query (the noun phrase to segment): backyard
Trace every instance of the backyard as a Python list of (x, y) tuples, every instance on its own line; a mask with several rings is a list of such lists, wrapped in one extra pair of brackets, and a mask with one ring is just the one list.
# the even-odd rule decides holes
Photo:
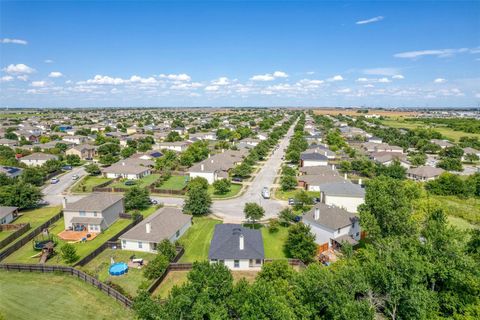
[(112, 180), (113, 179), (103, 177), (101, 176), (85, 176), (84, 178), (77, 183), (72, 187), (72, 192), (78, 192), (76, 193), (85, 192), (92, 192), (93, 188), (104, 183)]
[[(81, 259), (102, 245), (106, 241), (111, 238), (133, 221), (126, 219), (119, 219), (107, 229), (103, 232), (99, 234), (92, 240), (85, 242), (81, 242), (73, 243), (77, 254)], [(34, 250), (31, 241), (4, 259), (5, 262), (16, 263), (38, 263), (39, 257), (35, 257), (39, 252)], [(64, 222), (62, 218), (50, 227), (49, 232), (55, 236), (64, 230)], [(47, 264), (58, 264), (62, 265), (66, 264), (61, 258), (60, 254), (57, 254), (47, 261)], [(66, 242), (60, 239), (56, 238), (58, 242), (55, 248), (57, 253)]]
[(193, 224), (179, 240), (179, 242), (185, 247), (185, 252), (179, 262), (190, 262), (206, 260), (208, 257), (208, 253), (215, 226), (216, 224), (220, 224), (222, 221), (204, 217), (193, 217)]
[(122, 188), (129, 189), (136, 186), (137, 187), (144, 188), (148, 187), (153, 184), (160, 178), (160, 174), (151, 174), (149, 175), (144, 177), (140, 179), (134, 180), (130, 180), (136, 182), (132, 185), (125, 185), (125, 181), (129, 180), (128, 179), (122, 179), (109, 185), (109, 187), (118, 188)]
[(188, 176), (174, 175), (172, 175), (172, 176), (162, 183), (159, 189), (174, 190), (183, 190), (188, 180)]
[(0, 271), (0, 281), (1, 285), (0, 294), (0, 319), (16, 319), (20, 320), (41, 319), (59, 320), (64, 319), (74, 320), (79, 319), (108, 319), (125, 320), (134, 318), (133, 312), (94, 287), (69, 275), (16, 272), (12, 271)]
[(261, 230), (264, 242), (264, 246), (265, 258), (270, 259), (281, 259), (286, 258), (283, 248), (288, 235), (288, 228), (280, 226), (278, 231), (272, 234), (266, 227), (262, 227)]
[(131, 256), (135, 256), (135, 258), (142, 258), (146, 261), (152, 261), (157, 254), (117, 249), (107, 249), (86, 265), (80, 268), (89, 274), (94, 276), (103, 282), (111, 282), (121, 287), (128, 294), (133, 297), (136, 296), (138, 288), (141, 286), (145, 288), (152, 282), (143, 276), (143, 269), (129, 268), (128, 273), (120, 276), (110, 276), (108, 271), (112, 257), (115, 262), (123, 262), (128, 263)]

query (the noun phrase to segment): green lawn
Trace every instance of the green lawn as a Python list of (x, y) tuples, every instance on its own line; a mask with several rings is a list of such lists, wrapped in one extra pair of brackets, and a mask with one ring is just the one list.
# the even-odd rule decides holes
[(215, 194), (214, 191), (215, 191), (212, 185), (209, 185), (208, 192), (211, 195), (212, 199), (216, 199), (229, 198), (235, 196), (239, 193), (242, 188), (242, 185), (240, 184), (231, 183), (231, 190), (227, 193), (222, 195), (218, 194)]
[(155, 212), (161, 207), (157, 205), (152, 205), (146, 209), (139, 211), (143, 216), (145, 218), (149, 216)]
[(463, 219), (467, 222), (480, 227), (480, 199), (475, 198), (461, 199), (457, 197), (451, 196), (431, 196), (439, 203), (440, 207), (444, 209), (447, 215)]
[(142, 188), (144, 188), (148, 187), (154, 183), (160, 178), (160, 174), (152, 174), (137, 180), (132, 180), (136, 182), (135, 183), (134, 185), (128, 185), (130, 186), (125, 185), (125, 181), (129, 180), (127, 179), (122, 179), (108, 186), (118, 188), (123, 188), (127, 189), (131, 188), (135, 186)]
[(261, 230), (263, 238), (264, 244), (265, 258), (270, 259), (281, 259), (286, 258), (285, 254), (283, 250), (285, 241), (286, 241), (288, 234), (288, 228), (284, 227), (279, 227), (278, 232), (274, 233), (269, 232), (268, 228), (264, 227)]
[[(129, 224), (132, 221), (128, 219), (120, 219), (103, 232), (96, 236), (93, 240), (82, 243), (74, 243), (77, 253), (80, 257), (80, 259), (84, 257), (100, 246), (105, 242), (112, 237)], [(6, 258), (4, 261), (12, 263), (38, 263), (39, 258), (34, 256), (39, 253), (33, 249), (32, 243), (28, 243)], [(50, 228), (50, 233), (56, 235), (64, 230), (64, 223), (62, 219)], [(59, 253), (47, 261), (47, 264), (65, 264)], [(65, 242), (59, 239), (56, 248), (57, 253)]]
[(207, 259), (211, 240), (212, 239), (215, 225), (222, 223), (221, 221), (204, 217), (193, 217), (193, 224), (179, 240), (179, 242), (185, 247), (185, 252), (179, 262), (190, 262), (206, 260)]
[(13, 230), (1, 231), (0, 232), (0, 241), (2, 241), (3, 240), (16, 231), (16, 230), (11, 229)]
[(111, 258), (113, 258), (115, 262), (128, 262), (131, 256), (133, 255), (137, 258), (142, 258), (146, 261), (152, 261), (157, 254), (117, 249), (118, 250), (108, 249), (104, 251), (93, 260), (83, 267), (81, 269), (92, 275), (95, 275), (101, 282), (109, 281), (118, 285), (122, 288), (132, 297), (136, 296), (138, 288), (141, 285), (146, 288), (152, 282), (143, 276), (143, 268), (141, 269), (129, 268), (128, 273), (121, 276), (110, 276), (108, 271), (110, 264)]
[(182, 190), (186, 185), (187, 180), (188, 176), (186, 176), (172, 175), (170, 178), (163, 182), (161, 186), (159, 187), (160, 189), (175, 190)]
[(463, 230), (479, 229), (480, 227), (472, 224), (470, 223), (466, 220), (458, 217), (452, 216), (448, 216), (448, 221), (450, 225), (460, 229)]
[(22, 320), (38, 319), (61, 320), (65, 319), (74, 320), (114, 319), (121, 320), (133, 319), (134, 315), (132, 311), (122, 306), (121, 304), (92, 286), (69, 275), (50, 274), (0, 271), (0, 318)]
[[(279, 189), (275, 189), (275, 198), (281, 200), (288, 201), (289, 198), (294, 198), (296, 192), (297, 192), (303, 189), (299, 188), (298, 188), (294, 190), (284, 191), (283, 191), (278, 188)], [(307, 194), (312, 197), (320, 197), (320, 192), (311, 191), (307, 191)]]
[(92, 192), (92, 189), (97, 186), (108, 181), (110, 181), (113, 179), (103, 177), (101, 176), (85, 176), (84, 178), (75, 184), (72, 188), (72, 192), (78, 192), (76, 193), (85, 192)]
[[(56, 206), (54, 207), (42, 207), (42, 208), (23, 211), (20, 212), (21, 216), (12, 222), (16, 224), (25, 223), (30, 223), (30, 229), (21, 236), (11, 243), (9, 244), (11, 245), (24, 237), (30, 233), (31, 231), (50, 219), (61, 211), (61, 206)], [(7, 245), (4, 249), (8, 247)]]

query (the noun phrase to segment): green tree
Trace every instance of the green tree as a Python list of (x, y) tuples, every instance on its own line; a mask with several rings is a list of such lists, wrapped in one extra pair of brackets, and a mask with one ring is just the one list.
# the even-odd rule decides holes
[(187, 188), (186, 197), (184, 202), (183, 211), (186, 213), (196, 216), (204, 215), (210, 212), (210, 207), (212, 203), (211, 197), (208, 193), (208, 182), (203, 178), (198, 177), (193, 179), (188, 183)]
[(246, 203), (243, 212), (244, 210), (245, 217), (246, 219), (251, 221), (252, 224), (264, 217), (265, 213), (265, 211), (261, 206), (256, 203), (252, 202), (248, 203)]
[(439, 167), (445, 170), (450, 171), (463, 171), (463, 167), (460, 159), (452, 158), (441, 158), (441, 160), (437, 163), (437, 167)]
[(219, 179), (221, 180), (217, 180), (213, 183), (214, 191), (215, 189), (215, 194), (218, 194), (223, 195), (228, 193), (231, 189), (231, 184), (230, 180), (226, 179)]
[(297, 185), (297, 181), (296, 177), (287, 175), (285, 176), (286, 175), (282, 176), (280, 182), (282, 191), (286, 191), (295, 189)]
[(157, 246), (157, 250), (160, 254), (165, 256), (168, 260), (169, 261), (173, 261), (173, 260), (177, 254), (175, 245), (168, 240), (169, 239), (163, 239)]
[(81, 164), (81, 160), (79, 156), (77, 155), (66, 155), (65, 159), (67, 164), (74, 166), (77, 166)]
[(135, 186), (131, 188), (125, 193), (125, 208), (127, 211), (132, 210), (142, 210), (147, 208), (150, 206), (150, 202), (149, 191), (146, 189), (142, 189), (136, 186)]
[(169, 132), (165, 139), (166, 142), (172, 142), (181, 141), (183, 140), (179, 133), (175, 131), (170, 131), (172, 132)]
[(288, 231), (288, 235), (285, 244), (285, 251), (288, 257), (302, 260), (304, 263), (308, 263), (313, 262), (316, 255), (317, 249), (317, 245), (315, 242), (315, 235), (311, 231), (310, 227), (302, 223), (298, 223), (291, 226)]
[(36, 206), (41, 199), (42, 195), (39, 189), (32, 185), (21, 181), (14, 184), (0, 187), (0, 205), (5, 206), (15, 206), (21, 209), (32, 208)]
[(78, 253), (77, 255), (76, 249), (74, 245), (69, 243), (67, 243), (63, 245), (60, 250), (62, 259), (68, 264), (71, 264), (78, 260), (79, 258)]
[(24, 169), (20, 177), (21, 181), (30, 184), (37, 186), (42, 186), (45, 180), (45, 176), (43, 171), (39, 168), (35, 168), (31, 167), (33, 168), (28, 168)]
[(127, 158), (131, 156), (136, 152), (135, 148), (131, 147), (126, 147), (122, 149), (120, 153), (123, 158)]
[(85, 166), (85, 170), (88, 174), (92, 176), (97, 175), (101, 173), (99, 166), (93, 163), (92, 163)]
[(145, 268), (143, 273), (146, 279), (152, 280), (160, 277), (166, 270), (169, 265), (169, 260), (165, 255), (161, 254), (157, 254), (153, 260), (149, 261), (149, 262), (145, 267)]

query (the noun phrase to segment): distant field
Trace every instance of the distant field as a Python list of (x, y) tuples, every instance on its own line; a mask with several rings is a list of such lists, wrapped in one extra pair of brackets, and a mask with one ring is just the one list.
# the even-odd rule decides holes
[[(462, 225), (466, 227), (468, 223), (480, 227), (480, 199), (473, 198), (465, 199), (461, 199), (457, 197), (451, 196), (432, 196), (435, 200), (439, 202), (440, 206), (444, 209), (447, 215), (462, 219), (466, 222)], [(462, 222), (457, 219), (453, 219), (452, 221), (457, 223), (457, 224)]]
[[(395, 128), (413, 129), (420, 128), (425, 128), (428, 126), (420, 122), (408, 122), (401, 118), (395, 118), (397, 119), (390, 118), (390, 119), (381, 121), (384, 125), (389, 126)], [(452, 129), (446, 127), (438, 126), (430, 126), (431, 128), (445, 136), (445, 137), (454, 141), (459, 141), (460, 137), (465, 136), (472, 136), (480, 138), (480, 134), (467, 133), (462, 131), (456, 131)]]
[(23, 118), (35, 116), (39, 117), (44, 116), (47, 114), (45, 113), (12, 113), (6, 113), (2, 112), (1, 114), (0, 112), (0, 119), (13, 118)]
[(119, 320), (135, 319), (132, 311), (124, 307), (113, 299), (92, 286), (69, 275), (65, 275), (34, 273), (25, 273), (0, 271), (0, 319), (11, 319), (22, 320), (39, 319), (60, 320), (64, 319), (75, 320), (115, 319)]
[[(357, 112), (357, 109), (351, 109), (333, 108), (329, 109), (325, 108), (326, 109), (320, 109), (314, 110), (314, 113), (320, 115), (338, 115), (338, 114), (354, 116), (365, 115)], [(381, 110), (369, 109), (368, 114), (372, 115), (373, 114), (384, 116), (414, 116), (418, 113), (409, 111), (393, 111)]]

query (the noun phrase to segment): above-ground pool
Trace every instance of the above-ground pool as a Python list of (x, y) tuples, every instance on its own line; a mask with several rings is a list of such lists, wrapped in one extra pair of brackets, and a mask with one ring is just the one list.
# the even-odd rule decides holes
[(119, 276), (124, 274), (128, 272), (128, 266), (126, 263), (122, 262), (118, 262), (111, 265), (109, 269), (109, 274), (113, 276)]

